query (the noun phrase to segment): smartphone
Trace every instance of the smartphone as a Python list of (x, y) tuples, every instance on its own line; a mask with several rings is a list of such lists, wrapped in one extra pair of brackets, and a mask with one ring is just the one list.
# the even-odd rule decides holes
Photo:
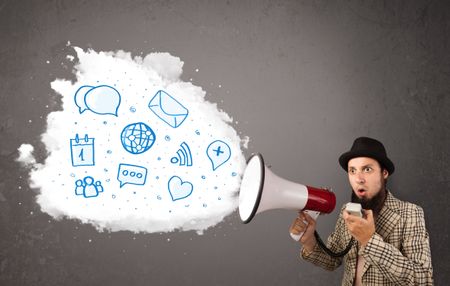
[(360, 217), (362, 217), (362, 209), (361, 204), (357, 203), (347, 203), (346, 206), (346, 211), (353, 215)]

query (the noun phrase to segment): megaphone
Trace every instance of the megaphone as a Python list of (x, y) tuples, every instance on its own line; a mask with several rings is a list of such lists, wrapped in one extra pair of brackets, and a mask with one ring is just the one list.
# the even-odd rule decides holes
[[(278, 176), (265, 166), (263, 158), (261, 154), (254, 154), (248, 159), (246, 168), (242, 179), (239, 196), (239, 213), (241, 221), (245, 224), (249, 223), (253, 219), (255, 215), (265, 211), (273, 209), (304, 210), (308, 212), (315, 220), (320, 213), (330, 213), (334, 210), (336, 203), (336, 198), (333, 192), (326, 189), (317, 188), (289, 181)], [(298, 241), (302, 235), (295, 235), (291, 233), (292, 238)]]

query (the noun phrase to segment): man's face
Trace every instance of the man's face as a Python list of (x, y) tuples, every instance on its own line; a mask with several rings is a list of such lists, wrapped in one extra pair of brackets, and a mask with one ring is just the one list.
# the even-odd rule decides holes
[(378, 195), (380, 192), (384, 191), (385, 187), (385, 181), (389, 175), (386, 170), (381, 168), (378, 162), (374, 159), (366, 157), (358, 157), (351, 159), (348, 163), (348, 173), (349, 181), (351, 185), (353, 191), (357, 198), (362, 202), (368, 202)]

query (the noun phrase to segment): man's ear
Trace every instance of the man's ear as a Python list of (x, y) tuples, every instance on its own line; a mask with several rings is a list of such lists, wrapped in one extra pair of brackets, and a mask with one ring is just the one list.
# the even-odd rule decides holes
[(383, 175), (384, 180), (385, 178), (386, 180), (389, 175), (389, 172), (385, 169), (384, 168), (382, 173)]

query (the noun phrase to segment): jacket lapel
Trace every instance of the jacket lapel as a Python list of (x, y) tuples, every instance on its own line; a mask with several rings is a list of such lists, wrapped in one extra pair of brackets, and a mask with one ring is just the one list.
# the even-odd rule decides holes
[(376, 220), (376, 232), (386, 241), (391, 233), (393, 228), (397, 225), (399, 218), (400, 220), (400, 216), (398, 213), (398, 200), (392, 196), (390, 192), (388, 191), (384, 207), (382, 209)]
[[(383, 237), (383, 241), (387, 241), (391, 233), (393, 228), (397, 225), (399, 218), (400, 220), (400, 216), (398, 213), (399, 206), (398, 205), (398, 201), (387, 189), (387, 196), (384, 205), (377, 218), (375, 223), (376, 225), (376, 233)], [(370, 265), (365, 261), (363, 271), (363, 276), (368, 269)]]
[[(346, 270), (350, 272), (348, 278), (349, 276), (351, 280), (355, 275), (356, 266), (357, 260), (359, 246), (358, 248), (358, 243), (355, 239), (352, 246), (349, 251), (346, 255)], [(352, 238), (344, 222), (344, 227), (342, 235), (343, 235), (343, 240), (346, 244), (341, 247), (344, 247), (349, 243)]]

